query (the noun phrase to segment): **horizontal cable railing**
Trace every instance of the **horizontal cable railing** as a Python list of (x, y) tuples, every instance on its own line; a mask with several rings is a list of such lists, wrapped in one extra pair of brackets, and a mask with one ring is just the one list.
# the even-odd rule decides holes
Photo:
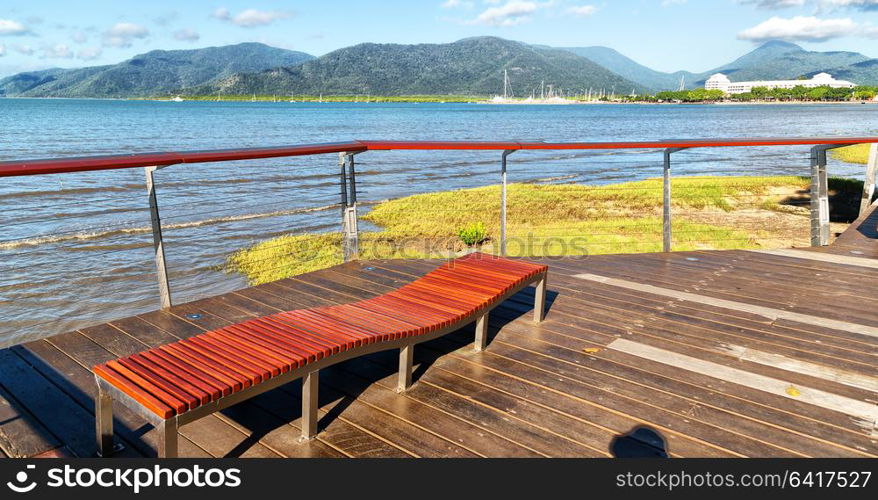
[[(150, 311), (157, 283), (162, 306), (209, 297), (353, 259), (443, 257), (473, 249), (511, 256), (549, 256), (828, 244), (832, 233), (830, 210), (865, 211), (874, 197), (877, 146), (873, 146), (862, 188), (828, 177), (827, 150), (854, 144), (878, 144), (878, 137), (818, 137), (561, 143), (514, 141), (357, 141), (264, 148), (152, 153), (0, 162), (0, 177), (42, 176), (38, 183), (19, 183), (0, 193), (6, 220), (0, 242), (0, 346)], [(740, 155), (740, 148), (761, 147), (759, 155)], [(761, 181), (738, 179), (743, 173), (760, 175)], [(845, 176), (852, 176), (860, 167), (846, 167)], [(221, 164), (234, 161), (237, 169), (223, 169)], [(144, 168), (144, 176), (131, 168)]]

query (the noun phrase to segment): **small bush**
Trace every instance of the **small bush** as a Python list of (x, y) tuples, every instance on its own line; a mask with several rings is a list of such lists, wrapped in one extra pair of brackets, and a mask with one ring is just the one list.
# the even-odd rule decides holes
[(466, 246), (471, 247), (484, 242), (487, 238), (487, 230), (482, 222), (475, 223), (471, 223), (464, 227), (458, 230), (458, 235), (460, 239)]

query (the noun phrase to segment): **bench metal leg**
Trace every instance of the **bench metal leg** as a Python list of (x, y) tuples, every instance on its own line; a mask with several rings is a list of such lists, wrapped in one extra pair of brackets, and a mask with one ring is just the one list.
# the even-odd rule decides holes
[(400, 348), (399, 359), (399, 367), (397, 392), (404, 392), (409, 389), (412, 383), (413, 352), (414, 348), (414, 344), (410, 344)]
[(113, 417), (112, 398), (101, 389), (99, 384), (98, 394), (95, 400), (96, 430), (96, 434), (98, 450), (99, 455), (103, 457), (111, 456), (113, 449)]
[(313, 439), (317, 435), (318, 405), (319, 370), (316, 370), (305, 375), (302, 380), (302, 435), (301, 439), (304, 441)]
[(487, 343), (487, 336), (489, 317), (489, 313), (486, 312), (476, 320), (475, 329), (475, 335), (474, 350), (477, 352), (483, 351), (486, 347)]
[(547, 275), (544, 275), (540, 281), (536, 283), (534, 312), (534, 322), (542, 322), (545, 316), (546, 289), (547, 279)]
[(171, 418), (166, 420), (157, 426), (158, 436), (157, 451), (158, 458), (176, 458), (178, 455), (178, 428), (176, 418)]

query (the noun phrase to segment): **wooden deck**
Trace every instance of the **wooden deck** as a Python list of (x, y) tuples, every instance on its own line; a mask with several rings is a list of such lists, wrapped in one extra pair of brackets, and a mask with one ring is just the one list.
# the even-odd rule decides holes
[[(321, 432), (313, 442), (299, 443), (299, 384), (293, 383), (181, 428), (181, 457), (609, 457), (623, 450), (658, 453), (650, 439), (618, 440), (636, 428), (647, 427), (662, 435), (672, 457), (857, 457), (878, 456), (878, 245), (878, 212), (862, 220), (828, 249), (771, 252), (728, 251), (603, 256), (541, 260), (549, 265), (549, 312), (540, 326), (531, 322), (532, 287), (503, 304), (491, 318), (488, 351), (472, 352), (472, 327), (416, 348), (416, 383), (407, 394), (395, 393), (396, 352), (386, 352), (351, 361), (321, 372)], [(93, 399), (96, 390), (90, 366), (231, 323), (283, 310), (350, 301), (380, 294), (412, 280), (439, 264), (435, 261), (362, 261), (61, 335), (0, 351), (0, 456), (90, 456), (95, 453)], [(153, 428), (117, 404), (116, 428), (122, 456), (153, 455)]]

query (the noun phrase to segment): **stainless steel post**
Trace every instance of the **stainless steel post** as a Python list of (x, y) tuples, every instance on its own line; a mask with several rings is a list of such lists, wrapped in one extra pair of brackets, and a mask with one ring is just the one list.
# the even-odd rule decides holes
[(355, 163), (354, 159), (355, 153), (344, 152), (339, 154), (342, 227), (342, 249), (344, 262), (358, 259), (359, 255), (358, 244), (358, 225), (356, 179)]
[(827, 146), (816, 146), (811, 149), (811, 174), (810, 201), (811, 245), (815, 247), (828, 245), (830, 232), (829, 217), (828, 188), (828, 182), (826, 154)]
[(864, 189), (859, 214), (864, 215), (871, 205), (876, 188), (876, 177), (878, 177), (878, 143), (871, 145), (864, 182)]
[(346, 226), (347, 230), (346, 234), (348, 253), (346, 260), (356, 260), (359, 258), (358, 241), (358, 221), (357, 198), (356, 183), (355, 154), (347, 154), (348, 168), (348, 175), (350, 192), (348, 197), (349, 203), (346, 212)]
[(148, 193), (154, 249), (157, 279), (159, 289), (160, 301), (161, 306), (163, 309), (172, 307), (172, 301), (167, 272), (160, 218), (157, 201), (154, 177), (154, 173), (157, 167), (154, 166), (145, 168), (146, 183)]
[(500, 253), (503, 257), (507, 255), (507, 157), (511, 154), (515, 152), (515, 150), (507, 150), (503, 152), (501, 159), (501, 196), (500, 219)]
[(663, 251), (668, 252), (672, 251), (673, 236), (672, 233), (672, 196), (671, 173), (671, 154), (687, 149), (688, 148), (666, 148), (664, 151), (663, 174)]

